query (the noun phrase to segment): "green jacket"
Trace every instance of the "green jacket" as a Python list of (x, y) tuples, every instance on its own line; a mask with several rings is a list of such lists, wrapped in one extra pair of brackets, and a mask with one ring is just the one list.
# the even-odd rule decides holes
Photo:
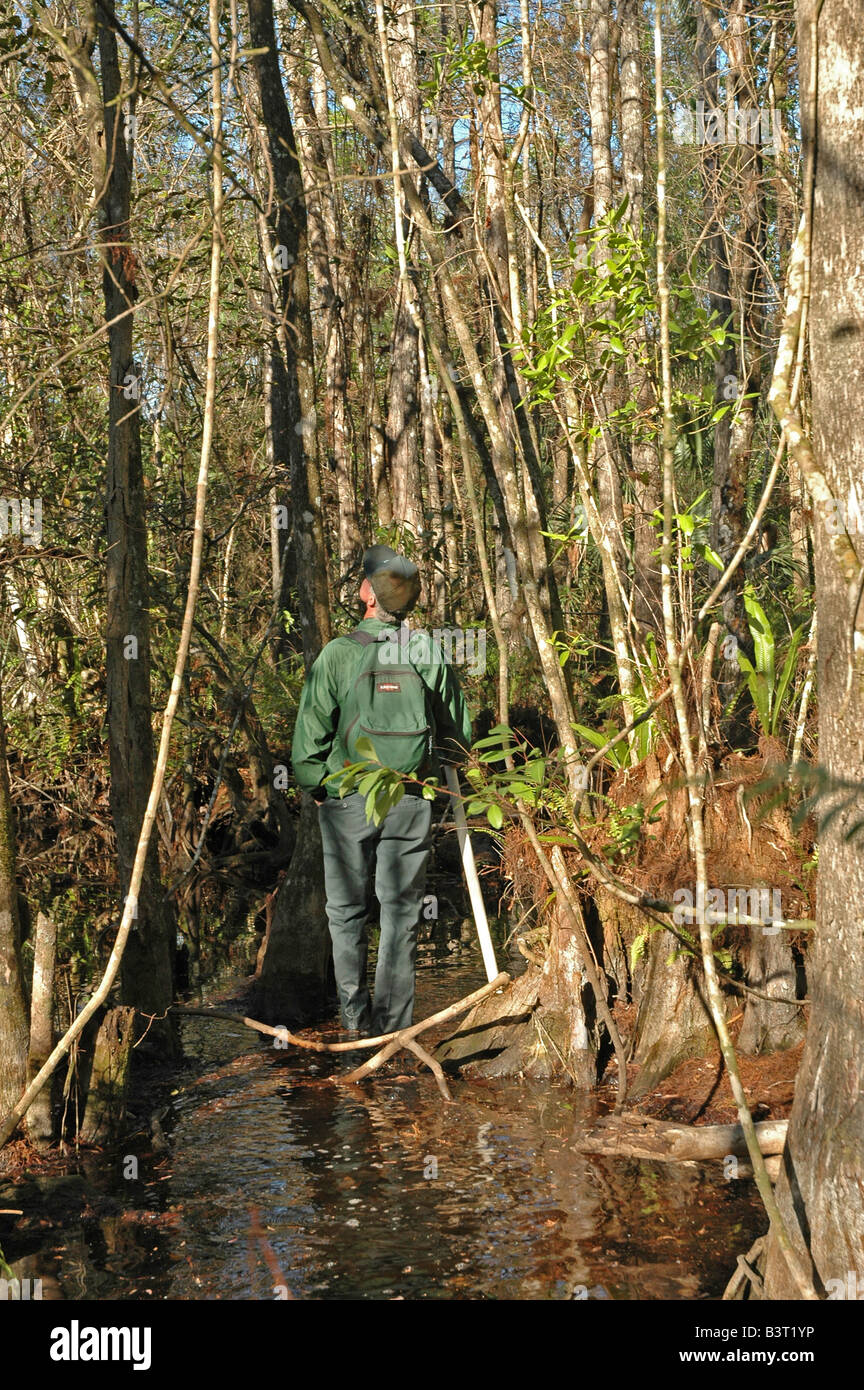
[[(346, 750), (337, 732), (341, 706), (368, 654), (368, 648), (344, 635), (333, 640), (324, 647), (311, 668), (301, 696), (292, 746), (292, 765), (297, 782), (303, 790), (311, 791), (320, 786), (327, 775), (343, 767), (348, 759)], [(409, 661), (427, 685), (430, 693), (429, 705), (435, 721), (435, 756), (427, 776), (441, 777), (439, 753), (452, 763), (460, 760), (459, 749), (466, 749), (471, 743), (471, 717), (454, 671), (445, 661), (438, 645), (424, 631), (412, 632), (408, 650)], [(358, 628), (377, 634), (388, 625), (377, 619), (363, 619)], [(331, 797), (339, 797), (338, 787), (328, 782), (326, 790)]]

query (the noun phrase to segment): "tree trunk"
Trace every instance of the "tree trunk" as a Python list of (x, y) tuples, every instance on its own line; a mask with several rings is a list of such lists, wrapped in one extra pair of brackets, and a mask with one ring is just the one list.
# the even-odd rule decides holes
[[(727, 171), (731, 166), (739, 195), (743, 186), (742, 158), (748, 183), (755, 175), (755, 151), (735, 151), (736, 164), (728, 148), (709, 142), (701, 145), (707, 251), (712, 259), (708, 278), (710, 307), (730, 335), (740, 330), (742, 313), (749, 313), (740, 352), (746, 367), (739, 364), (739, 352), (729, 343), (715, 363), (715, 405), (731, 407), (715, 426), (711, 521), (711, 544), (726, 564), (735, 552), (746, 530), (746, 486), (754, 419), (753, 402), (742, 399), (758, 378), (758, 349), (751, 338), (753, 302), (745, 309), (743, 285), (758, 281), (758, 267), (753, 259), (754, 248), (747, 245), (752, 229), (747, 218), (737, 257), (739, 273), (733, 286), (729, 238), (724, 218), (732, 220), (727, 208), (732, 199)], [(742, 683), (735, 643), (751, 661), (755, 660), (743, 603), (744, 569), (740, 566), (727, 587), (721, 605), (727, 633), (736, 641), (721, 644), (718, 685), (721, 702), (727, 706)], [(697, 12), (697, 64), (705, 110), (719, 107), (716, 42), (703, 8)], [(749, 54), (739, 32), (737, 36), (735, 75), (726, 76), (738, 96), (747, 75)], [(734, 722), (725, 730), (734, 747), (747, 742), (749, 733), (744, 702), (739, 702)]]
[[(654, 514), (661, 506), (661, 482), (657, 451), (652, 441), (636, 437), (631, 444), (631, 468), (635, 501), (632, 606), (636, 628), (662, 633), (662, 611), (659, 568), (653, 553), (657, 548), (657, 533), (652, 523)], [(627, 218), (634, 238), (641, 238), (644, 206), (644, 139), (642, 62), (640, 46), (642, 27), (641, 9), (638, 0), (623, 0), (618, 9), (621, 31), (619, 48), (621, 107), (622, 176), (628, 199)], [(635, 350), (629, 354), (627, 366), (630, 396), (637, 402), (640, 414), (649, 415), (657, 406), (647, 367), (647, 333), (644, 321), (639, 326)]]
[[(258, 53), (254, 59), (259, 101), (266, 128), (276, 202), (267, 214), (273, 244), (283, 249), (277, 282), (280, 317), (279, 342), (284, 369), (286, 419), (289, 423), (291, 488), (294, 511), (292, 539), (305, 667), (307, 672), (331, 633), (315, 424), (314, 367), (308, 281), (306, 207), (292, 124), (281, 78), (272, 0), (249, 0), (250, 36)], [(262, 964), (258, 992), (272, 1018), (302, 1007), (304, 1018), (319, 1016), (327, 1009), (330, 942), (324, 906), (323, 867), (316, 809), (305, 795), (293, 856), (277, 902), (268, 947)]]
[(677, 955), (673, 961), (669, 959), (681, 944), (670, 932), (663, 930), (651, 935), (647, 947), (648, 960), (634, 1032), (633, 1060), (641, 1069), (630, 1091), (631, 1099), (639, 1098), (652, 1090), (683, 1061), (706, 1055), (717, 1048), (717, 1036), (713, 1026), (698, 962), (692, 955)]
[[(820, 836), (817, 923), (808, 965), (811, 1014), (776, 1197), (799, 1252), (808, 1250), (820, 1285), (856, 1274), (859, 1288), (864, 1280), (864, 1185), (861, 1180), (861, 1156), (864, 1151), (864, 1023), (860, 1007), (864, 992), (864, 936), (861, 929), (861, 905), (864, 900), (864, 860), (860, 837), (846, 838), (861, 813), (861, 792), (854, 803), (834, 817)], [(846, 504), (864, 475), (864, 299), (860, 273), (864, 252), (860, 170), (864, 161), (864, 32), (854, 0), (837, 0), (823, 8), (819, 19), (818, 98), (815, 151), (810, 329), (814, 458), (834, 497)], [(815, 559), (818, 624), (819, 764), (831, 775), (864, 786), (864, 666), (861, 617), (853, 618), (850, 585), (838, 566), (822, 519), (815, 523)], [(798, 1297), (776, 1238), (769, 1234), (764, 1296), (773, 1299)], [(799, 57), (803, 109), (812, 56), (813, 0), (799, 0), (798, 13)], [(803, 121), (806, 143), (815, 141), (808, 110)], [(851, 536), (861, 561), (860, 531)]]
[[(31, 1007), (29, 1059), (29, 1079), (35, 1076), (52, 1051), (54, 1039), (53, 1032), (53, 1007), (56, 946), (56, 923), (39, 911), (34, 934), (34, 959)], [(46, 1144), (53, 1138), (52, 1087), (48, 1083), (39, 1093), (33, 1102), (27, 1116), (28, 1133), (33, 1143)]]
[(20, 953), (20, 928), (16, 874), (15, 827), (6, 757), (5, 724), (0, 687), (0, 1118), (7, 1114), (19, 1099), (25, 1087), (27, 1067), (27, 1016)]
[(326, 437), (328, 466), (335, 472), (338, 505), (339, 575), (355, 574), (363, 550), (357, 506), (357, 491), (347, 403), (349, 333), (345, 314), (351, 295), (351, 274), (344, 265), (344, 242), (336, 201), (337, 179), (330, 134), (326, 84), (319, 67), (312, 68), (312, 94), (301, 64), (295, 60), (289, 64), (289, 80), (294, 108), (303, 126), (298, 135), (305, 196), (309, 219), (312, 270), (326, 319), (324, 332)]
[(85, 1143), (103, 1144), (117, 1138), (125, 1118), (129, 1062), (134, 1030), (134, 1012), (131, 1008), (120, 1007), (108, 1010), (100, 1025), (95, 1042), (84, 1116), (78, 1136)]
[[(418, 332), (408, 300), (408, 294), (416, 295), (416, 286), (406, 286), (399, 280), (397, 284), (390, 350), (390, 367), (388, 387), (388, 413), (385, 429), (386, 465), (390, 482), (394, 523), (405, 527), (418, 543), (423, 527), (423, 510), (418, 447), (418, 425), (420, 418)], [(394, 8), (387, 37), (391, 53), (397, 114), (402, 128), (416, 135), (419, 129), (420, 102), (419, 98), (414, 10), (411, 0), (404, 0)], [(406, 253), (410, 254), (410, 224), (405, 220)]]
[(737, 1042), (740, 1052), (752, 1054), (784, 1050), (800, 1043), (805, 1033), (803, 1008), (796, 1004), (798, 971), (792, 948), (782, 928), (766, 933), (762, 925), (750, 928), (750, 950), (746, 978), (747, 984), (762, 995), (769, 995), (777, 1004), (752, 995), (746, 997), (744, 1017)]
[(283, 365), (285, 434), (288, 453), (293, 510), (291, 540), (294, 569), (298, 579), (298, 606), (305, 664), (308, 668), (330, 634), (329, 601), (317, 454), (314, 365), (309, 297), (306, 208), (293, 128), (282, 82), (271, 0), (249, 0), (250, 35), (255, 49), (264, 49), (253, 61), (273, 176), (274, 201), (266, 211), (278, 314), (277, 338)]
[[(101, 162), (93, 170), (100, 201), (104, 299), (110, 357), (109, 428), (105, 502), (107, 538), (106, 670), (111, 812), (116, 834), (120, 879), (124, 893), (129, 882), (153, 776), (149, 578), (146, 512), (140, 432), (141, 374), (133, 354), (133, 309), (137, 296), (137, 259), (130, 243), (131, 163), (121, 102), (122, 79), (111, 4), (99, 9), (98, 36), (102, 89), (101, 127), (105, 134)], [(177, 1050), (173, 1023), (166, 1017), (173, 995), (174, 920), (161, 883), (156, 838), (150, 841), (135, 917), (122, 962), (123, 1000), (144, 1015), (157, 1016), (147, 1034), (147, 1049), (169, 1053)]]
[(265, 950), (254, 992), (254, 1015), (264, 1022), (294, 1027), (318, 1021), (335, 1005), (335, 993), (330, 986), (331, 946), (326, 916), (323, 861), (317, 809), (310, 797), (304, 795), (294, 853), (275, 902)]
[[(724, 1158), (731, 1156), (746, 1157), (748, 1152), (743, 1130), (739, 1124), (699, 1125), (694, 1126), (660, 1121), (639, 1113), (625, 1113), (602, 1117), (586, 1135), (578, 1139), (574, 1147), (582, 1153), (598, 1153), (663, 1161), (696, 1161)], [(782, 1153), (787, 1133), (787, 1121), (762, 1121), (755, 1126), (760, 1149), (766, 1156)]]

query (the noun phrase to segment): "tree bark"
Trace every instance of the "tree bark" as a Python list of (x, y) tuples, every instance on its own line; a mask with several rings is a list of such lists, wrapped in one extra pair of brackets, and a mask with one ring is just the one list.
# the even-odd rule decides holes
[(762, 926), (752, 926), (750, 930), (750, 948), (746, 979), (747, 984), (761, 996), (767, 995), (777, 1003), (755, 995), (747, 995), (743, 1021), (737, 1041), (739, 1052), (753, 1054), (780, 1051), (796, 1045), (805, 1035), (804, 1011), (800, 1005), (796, 1005), (798, 972), (792, 948), (782, 929), (767, 934)]
[[(715, 363), (715, 405), (731, 407), (715, 425), (711, 520), (711, 543), (725, 564), (732, 558), (746, 530), (746, 485), (754, 421), (753, 402), (742, 399), (758, 379), (758, 351), (752, 342), (752, 304), (748, 302), (745, 338), (739, 350), (730, 341)], [(711, 258), (708, 289), (710, 307), (730, 335), (739, 330), (748, 297), (745, 284), (758, 281), (749, 223), (735, 243), (733, 193), (756, 176), (755, 151), (731, 152), (726, 146), (708, 141), (701, 146), (706, 236), (706, 248)], [(704, 5), (697, 12), (697, 59), (701, 94), (706, 111), (719, 108), (717, 45)], [(723, 619), (728, 633), (751, 661), (755, 659), (743, 602), (744, 569), (740, 566), (726, 589), (722, 602)], [(723, 643), (718, 668), (718, 688), (722, 704), (727, 706), (742, 683), (735, 645)], [(726, 76), (736, 96), (741, 95), (748, 75), (749, 53), (738, 15), (734, 71)], [(725, 729), (734, 746), (747, 741), (746, 705), (740, 701), (735, 719)], [(733, 245), (741, 273), (732, 279)], [(735, 178), (727, 178), (730, 167)]]
[(298, 607), (305, 665), (309, 667), (330, 634), (329, 603), (318, 462), (313, 353), (307, 258), (307, 220), (302, 178), (293, 128), (280, 70), (272, 0), (249, 0), (250, 37), (255, 48), (265, 50), (254, 57), (255, 76), (273, 176), (274, 200), (266, 214), (271, 240), (270, 256), (279, 318), (277, 335), (284, 372), (284, 408), (293, 510), (291, 540), (294, 570), (298, 578)]
[(363, 549), (357, 506), (357, 487), (351, 443), (347, 393), (349, 371), (348, 348), (350, 333), (346, 320), (352, 288), (352, 277), (345, 264), (344, 240), (336, 197), (337, 190), (336, 171), (329, 129), (326, 83), (319, 67), (314, 67), (310, 83), (299, 61), (290, 62), (289, 81), (294, 109), (303, 125), (297, 137), (309, 222), (312, 271), (326, 319), (324, 331), (326, 440), (328, 464), (335, 473), (338, 507), (339, 568), (340, 577), (356, 571)]
[[(273, 171), (275, 203), (267, 214), (272, 242), (283, 250), (276, 284), (280, 315), (279, 341), (284, 369), (286, 418), (289, 423), (291, 488), (294, 511), (292, 538), (304, 659), (307, 672), (331, 633), (315, 424), (314, 368), (307, 259), (307, 217), (301, 171), (280, 69), (272, 0), (249, 0), (250, 34), (254, 48), (263, 50), (254, 59), (259, 101), (267, 133), (269, 155)], [(305, 795), (294, 851), (278, 900), (258, 985), (263, 1009), (273, 1017), (289, 1008), (299, 1010), (306, 1019), (325, 1013), (329, 1003), (328, 978), (330, 943), (324, 906), (323, 865), (315, 807)]]
[[(390, 350), (390, 367), (388, 385), (388, 411), (385, 429), (386, 462), (393, 505), (393, 522), (407, 529), (417, 542), (423, 527), (423, 509), (418, 448), (420, 415), (418, 331), (408, 300), (408, 294), (416, 294), (416, 286), (403, 284), (400, 278), (397, 282)], [(397, 113), (401, 127), (413, 134), (418, 134), (420, 107), (413, 0), (404, 0), (396, 6), (387, 32), (392, 58), (393, 80)], [(411, 226), (405, 218), (404, 229), (406, 249), (410, 248)]]
[[(696, 1161), (748, 1155), (743, 1129), (737, 1124), (693, 1126), (660, 1121), (641, 1114), (624, 1112), (619, 1115), (602, 1117), (591, 1130), (574, 1144), (577, 1151), (665, 1161)], [(755, 1127), (760, 1149), (764, 1155), (781, 1154), (786, 1140), (787, 1121), (768, 1121), (759, 1122)]]
[[(861, 1155), (864, 1150), (864, 1019), (864, 935), (861, 930), (861, 904), (864, 900), (864, 860), (859, 839), (848, 840), (849, 829), (861, 818), (861, 793), (853, 804), (840, 812), (820, 834), (817, 921), (808, 967), (811, 1014), (776, 1198), (803, 1258), (808, 1252), (821, 1285), (856, 1272), (859, 1288), (864, 1278), (864, 1186), (861, 1181)], [(855, 0), (837, 0), (821, 9), (818, 31), (818, 104), (815, 131), (804, 95), (812, 62), (814, 0), (800, 0), (797, 10), (804, 136), (815, 158), (812, 239), (810, 358), (814, 456), (833, 496), (846, 504), (864, 475), (864, 306), (860, 270), (864, 257), (861, 168), (864, 161), (864, 37)], [(816, 597), (818, 618), (819, 762), (828, 773), (864, 786), (864, 622), (852, 612), (860, 592), (861, 532), (849, 537), (858, 553), (858, 577), (843, 574), (821, 515), (815, 522)], [(769, 1234), (765, 1283), (766, 1298), (798, 1297), (777, 1241)]]
[[(54, 974), (56, 951), (56, 923), (39, 911), (34, 934), (34, 957), (30, 1028), (29, 1063), (29, 1074), (32, 1079), (52, 1052), (54, 1038), (53, 1033)], [(51, 1086), (45, 1086), (39, 1094), (29, 1110), (27, 1120), (29, 1136), (34, 1143), (49, 1143), (53, 1136)]]
[(634, 1032), (633, 1059), (640, 1069), (631, 1091), (631, 1098), (645, 1096), (683, 1061), (708, 1054), (717, 1047), (717, 1039), (697, 961), (690, 955), (678, 955), (670, 962), (670, 957), (681, 945), (669, 931), (660, 931), (651, 936), (647, 946), (648, 960)]
[[(110, 355), (109, 435), (106, 475), (107, 554), (106, 660), (110, 771), (110, 803), (116, 834), (121, 884), (127, 892), (153, 776), (149, 582), (146, 510), (140, 431), (140, 370), (133, 357), (133, 309), (137, 296), (137, 260), (130, 241), (131, 165), (124, 129), (121, 74), (116, 33), (99, 8), (98, 38), (102, 84), (105, 174), (101, 187), (100, 219), (103, 250), (103, 289)], [(156, 839), (150, 843), (137, 904), (137, 918), (121, 965), (123, 1001), (148, 1015), (161, 1015), (148, 1031), (147, 1048), (172, 1053), (177, 1049), (174, 1028), (166, 1015), (173, 997), (174, 920), (161, 883)]]
[[(645, 161), (643, 105), (643, 72), (640, 42), (642, 15), (638, 0), (623, 0), (618, 9), (621, 31), (619, 47), (621, 114), (622, 176), (628, 199), (627, 218), (634, 238), (641, 239), (644, 208), (644, 175)], [(632, 606), (636, 629), (662, 631), (662, 606), (659, 569), (653, 554), (657, 547), (657, 537), (652, 518), (661, 505), (660, 471), (656, 447), (650, 439), (639, 438), (639, 426), (631, 447), (631, 469), (635, 501)], [(630, 395), (637, 403), (640, 417), (648, 417), (658, 406), (647, 368), (647, 333), (644, 320), (639, 327), (635, 349), (629, 355), (627, 364)]]
[(104, 1144), (117, 1137), (125, 1117), (129, 1062), (134, 1030), (134, 1012), (131, 1008), (120, 1007), (108, 1010), (100, 1025), (95, 1042), (84, 1116), (78, 1136), (83, 1142)]
[(0, 688), (0, 1117), (6, 1114), (18, 1100), (25, 1086), (27, 1066), (27, 1015), (20, 952), (20, 927), (16, 875), (15, 826), (6, 756), (5, 722), (2, 705), (2, 688)]
[(331, 946), (326, 914), (323, 861), (317, 808), (310, 798), (304, 794), (294, 854), (276, 899), (266, 945), (254, 991), (254, 1009), (264, 1022), (296, 1027), (320, 1020), (335, 1004), (335, 991), (331, 989)]

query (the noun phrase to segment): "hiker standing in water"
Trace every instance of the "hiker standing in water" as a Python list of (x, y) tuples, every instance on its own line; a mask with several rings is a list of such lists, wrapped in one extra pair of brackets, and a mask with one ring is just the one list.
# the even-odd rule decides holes
[[(323, 779), (349, 764), (365, 760), (356, 740), (370, 741), (381, 764), (416, 779), (442, 778), (441, 756), (454, 763), (471, 741), (471, 719), (458, 682), (439, 649), (424, 632), (409, 633), (405, 621), (421, 593), (419, 571), (413, 562), (381, 544), (363, 553), (364, 578), (358, 593), (366, 614), (354, 632), (328, 642), (312, 666), (300, 700), (291, 757), (297, 783), (318, 802), (324, 861), (327, 912), (343, 1026), (351, 1034), (373, 1036), (410, 1026), (413, 1016), (417, 933), (422, 910), (431, 837), (432, 803), (423, 798), (419, 780), (404, 782), (405, 794), (377, 826), (367, 820), (364, 796), (356, 793), (340, 798), (338, 786)], [(372, 1004), (366, 980), (368, 915), (373, 875), (380, 908), (380, 938)]]

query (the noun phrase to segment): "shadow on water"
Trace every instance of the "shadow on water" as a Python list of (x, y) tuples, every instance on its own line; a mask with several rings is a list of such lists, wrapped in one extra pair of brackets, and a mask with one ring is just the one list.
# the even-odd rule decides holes
[[(405, 1058), (405, 1072), (350, 1087), (335, 1086), (329, 1077), (353, 1062), (278, 1048), (237, 1024), (187, 1017), (183, 1022), (186, 1065), (164, 1121), (170, 1152), (136, 1154), (135, 1143), (109, 1167), (96, 1156), (86, 1160), (92, 1208), (64, 1240), (34, 1252), (25, 1263), (47, 1278), (59, 1297), (210, 1299), (572, 1299), (717, 1299), (734, 1267), (735, 1252), (747, 1247), (765, 1224), (752, 1182), (724, 1182), (720, 1164), (680, 1165), (589, 1158), (573, 1151), (575, 1137), (597, 1112), (597, 1102), (563, 1087), (526, 1083), (454, 1081), (455, 1105), (443, 1105), (433, 1079)], [(443, 1006), (484, 982), (475, 957), (424, 966), (418, 972), (418, 1018)]]

